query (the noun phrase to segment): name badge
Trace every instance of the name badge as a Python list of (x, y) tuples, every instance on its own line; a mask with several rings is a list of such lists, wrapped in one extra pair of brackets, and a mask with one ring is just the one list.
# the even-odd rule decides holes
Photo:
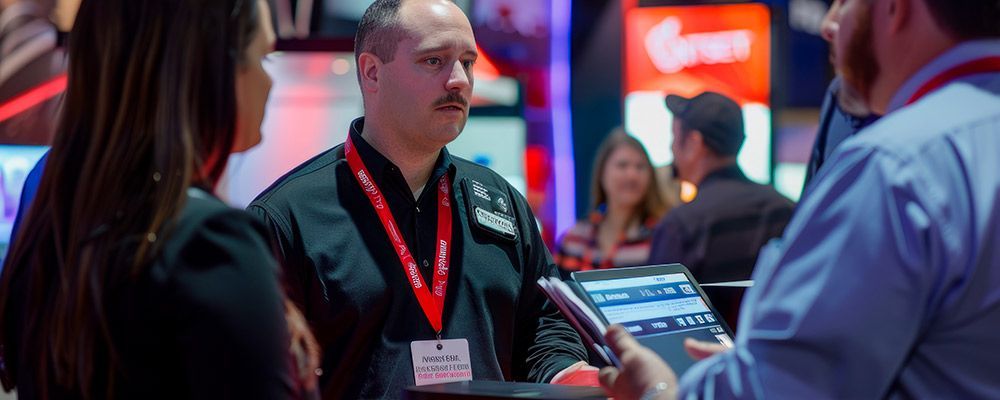
[(462, 183), (468, 208), (473, 226), (500, 238), (510, 241), (516, 241), (518, 237), (518, 229), (514, 215), (513, 205), (507, 195), (498, 189), (484, 184), (474, 179), (465, 178)]
[(412, 363), (414, 372), (415, 384), (419, 386), (472, 380), (471, 360), (469, 354), (469, 346), (466, 339), (415, 341), (411, 342)]

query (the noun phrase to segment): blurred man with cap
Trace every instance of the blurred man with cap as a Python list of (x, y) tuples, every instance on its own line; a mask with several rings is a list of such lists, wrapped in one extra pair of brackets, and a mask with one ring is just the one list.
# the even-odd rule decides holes
[[(654, 233), (649, 263), (681, 263), (688, 267), (698, 281), (706, 283), (749, 279), (759, 250), (769, 239), (780, 236), (792, 213), (794, 204), (769, 186), (757, 184), (748, 179), (737, 165), (736, 157), (745, 139), (742, 110), (736, 102), (718, 93), (706, 92), (690, 99), (674, 95), (667, 96), (666, 105), (674, 116), (672, 149), (676, 176), (697, 186), (698, 194), (694, 200), (671, 211), (660, 223)], [(712, 301), (731, 327), (736, 327), (741, 291), (727, 288), (709, 293)]]

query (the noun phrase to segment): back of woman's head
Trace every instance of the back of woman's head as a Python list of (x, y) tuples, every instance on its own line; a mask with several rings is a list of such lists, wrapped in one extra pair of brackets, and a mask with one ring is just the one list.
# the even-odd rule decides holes
[[(104, 295), (113, 288), (135, 278), (152, 262), (192, 184), (211, 188), (222, 174), (236, 135), (235, 73), (259, 24), (257, 0), (83, 0), (68, 42), (69, 78), (58, 129), (36, 198), (6, 262), (0, 292), (1, 336), (12, 322), (25, 331), (21, 344), (4, 342), (8, 356), (13, 352), (38, 360), (35, 371), (16, 371), (15, 375), (31, 374), (31, 382), (43, 397), (47, 387), (56, 387), (88, 397), (106, 397), (114, 383), (115, 357), (104, 312)], [(10, 284), (16, 274), (28, 282), (27, 297), (17, 299), (28, 312), (26, 321), (10, 321)]]
[(666, 211), (667, 206), (663, 198), (658, 181), (654, 174), (654, 168), (644, 145), (638, 139), (628, 134), (623, 128), (615, 128), (602, 142), (596, 154), (591, 183), (591, 207), (596, 210), (607, 203), (609, 194), (602, 184), (602, 178), (614, 151), (624, 146), (636, 150), (637, 153), (642, 155), (644, 165), (648, 170), (650, 179), (642, 199), (634, 211), (633, 216), (644, 223), (649, 219), (659, 219)]

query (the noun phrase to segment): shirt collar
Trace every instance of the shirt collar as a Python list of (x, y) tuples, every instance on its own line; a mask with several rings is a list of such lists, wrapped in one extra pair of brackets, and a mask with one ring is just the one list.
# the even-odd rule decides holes
[[(351, 122), (349, 133), (361, 159), (364, 160), (365, 167), (378, 179), (388, 173), (400, 174), (398, 167), (367, 142), (362, 136), (364, 124), (364, 117), (360, 117)], [(429, 182), (433, 182), (439, 179), (445, 173), (449, 173), (453, 179), (455, 167), (451, 156), (447, 148), (442, 148), (431, 175)]]
[(840, 93), (844, 84), (838, 75), (831, 83), (830, 91), (831, 93), (830, 97), (831, 106), (836, 110), (837, 114), (841, 115), (846, 119), (853, 129), (854, 130), (849, 132), (849, 135), (853, 135), (860, 131), (860, 130), (876, 121), (879, 117), (872, 113), (863, 117), (858, 117), (843, 110), (840, 105), (839, 100)]
[(717, 180), (735, 179), (738, 180), (748, 180), (748, 179), (737, 164), (735, 163), (728, 166), (722, 167), (710, 173), (704, 178), (699, 186), (703, 186)]
[(907, 81), (897, 92), (890, 103), (888, 111), (892, 112), (905, 106), (907, 101), (926, 83), (938, 75), (955, 66), (984, 57), (1000, 56), (1000, 39), (988, 39), (963, 42), (948, 50), (923, 67)]

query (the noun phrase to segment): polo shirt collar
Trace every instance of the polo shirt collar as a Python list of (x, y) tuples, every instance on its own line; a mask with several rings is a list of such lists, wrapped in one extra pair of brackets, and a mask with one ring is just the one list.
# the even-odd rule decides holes
[[(364, 117), (360, 117), (351, 122), (349, 134), (358, 152), (366, 167), (379, 181), (380, 186), (385, 181), (384, 177), (390, 174), (401, 176), (399, 169), (394, 163), (383, 155), (364, 139), (361, 134), (364, 126)], [(442, 148), (431, 175), (429, 182), (433, 182), (439, 179), (443, 174), (448, 173), (450, 177), (454, 178), (455, 174), (455, 166), (447, 148)]]

